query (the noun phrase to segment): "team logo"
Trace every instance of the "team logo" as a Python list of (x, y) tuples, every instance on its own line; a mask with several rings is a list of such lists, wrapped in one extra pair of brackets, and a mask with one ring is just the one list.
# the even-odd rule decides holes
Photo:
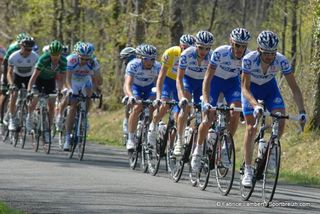
[(213, 60), (216, 61), (220, 61), (221, 54), (218, 52), (214, 52), (213, 55)]
[(251, 60), (247, 59), (244, 59), (243, 62), (243, 66), (244, 68), (249, 70), (251, 67), (251, 63), (252, 65)]
[(280, 97), (276, 97), (273, 101), (273, 103), (277, 104), (281, 104), (283, 102), (281, 98)]
[(282, 70), (286, 70), (289, 69), (290, 66), (289, 65), (288, 61), (284, 60), (283, 61), (282, 60), (280, 64), (282, 69)]
[(241, 92), (239, 91), (234, 91), (232, 95), (234, 97), (240, 97), (241, 96)]

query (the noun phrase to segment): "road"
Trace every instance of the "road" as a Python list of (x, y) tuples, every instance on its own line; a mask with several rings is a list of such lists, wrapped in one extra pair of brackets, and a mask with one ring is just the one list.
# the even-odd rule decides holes
[(320, 213), (320, 189), (293, 185), (279, 184), (277, 190), (272, 208), (261, 207), (259, 203), (261, 192), (254, 193), (250, 201), (246, 202), (241, 201), (239, 193), (239, 179), (236, 179), (229, 196), (221, 196), (213, 179), (206, 191), (202, 191), (196, 187), (191, 186), (185, 174), (179, 183), (174, 183), (165, 172), (164, 166), (156, 177), (144, 173), (138, 170), (134, 171), (128, 168), (126, 153), (124, 149), (92, 144), (88, 145), (84, 158), (81, 162), (76, 159), (68, 159), (66, 154), (58, 149), (55, 143), (53, 147), (51, 154), (47, 155), (41, 150), (37, 153), (33, 152), (29, 143), (25, 149), (14, 148), (9, 144), (0, 143), (0, 200), (12, 207), (30, 213), (258, 213)]

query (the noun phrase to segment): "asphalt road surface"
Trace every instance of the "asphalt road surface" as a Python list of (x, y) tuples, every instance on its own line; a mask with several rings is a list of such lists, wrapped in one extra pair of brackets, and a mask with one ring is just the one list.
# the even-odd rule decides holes
[(83, 162), (75, 159), (68, 159), (66, 153), (59, 150), (54, 143), (51, 154), (47, 155), (40, 149), (36, 154), (28, 142), (25, 149), (15, 148), (11, 145), (0, 142), (0, 200), (17, 209), (29, 213), (167, 213), (291, 213), (320, 213), (320, 189), (279, 183), (271, 208), (261, 207), (261, 191), (257, 190), (248, 202), (241, 201), (239, 191), (239, 180), (237, 175), (233, 188), (228, 196), (220, 196), (214, 179), (212, 179), (205, 192), (196, 187), (192, 187), (185, 173), (180, 183), (175, 183), (170, 179), (163, 166), (156, 176), (145, 174), (138, 170), (129, 170), (125, 148), (115, 148), (92, 144), (88, 144)]

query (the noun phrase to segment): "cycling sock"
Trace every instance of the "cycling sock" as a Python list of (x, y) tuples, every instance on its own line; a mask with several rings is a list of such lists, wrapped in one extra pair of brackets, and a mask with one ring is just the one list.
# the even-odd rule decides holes
[(134, 133), (129, 132), (128, 137), (129, 140), (133, 141), (134, 137)]

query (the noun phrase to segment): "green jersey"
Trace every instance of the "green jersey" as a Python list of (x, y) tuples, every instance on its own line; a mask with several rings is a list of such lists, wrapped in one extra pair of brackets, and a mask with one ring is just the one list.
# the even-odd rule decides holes
[(5, 60), (8, 60), (11, 54), (18, 50), (20, 50), (20, 46), (19, 44), (15, 42), (15, 43), (10, 44), (6, 53), (4, 57)]
[(55, 66), (52, 65), (51, 58), (49, 53), (43, 53), (45, 54), (41, 55), (37, 62), (35, 67), (40, 71), (40, 78), (45, 79), (51, 79), (55, 78), (57, 74), (65, 73), (66, 71), (67, 65), (67, 61), (65, 57), (63, 56), (61, 56), (59, 61), (57, 65)]

